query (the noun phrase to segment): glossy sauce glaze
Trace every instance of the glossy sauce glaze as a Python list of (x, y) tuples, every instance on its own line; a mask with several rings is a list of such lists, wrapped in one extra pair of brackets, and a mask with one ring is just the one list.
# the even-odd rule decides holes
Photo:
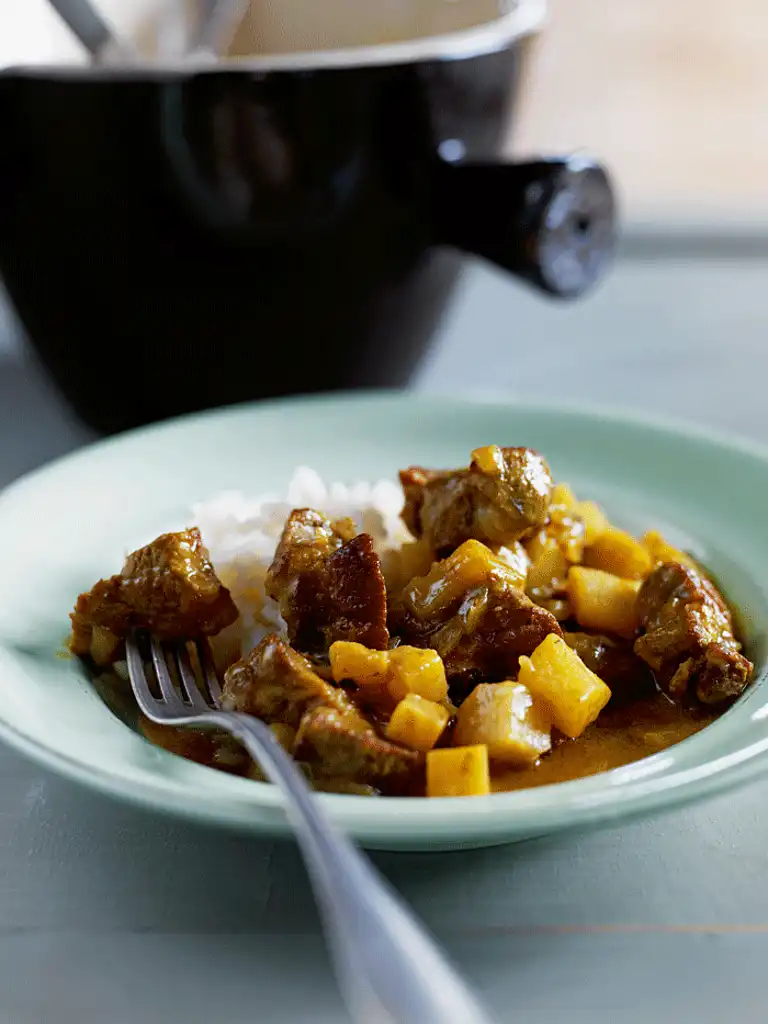
[(653, 755), (693, 735), (716, 719), (718, 715), (709, 710), (685, 708), (672, 702), (661, 692), (651, 697), (617, 709), (607, 708), (577, 741), (564, 739), (533, 767), (514, 770), (497, 770), (492, 773), (492, 788), (496, 793), (568, 781), (597, 774)]

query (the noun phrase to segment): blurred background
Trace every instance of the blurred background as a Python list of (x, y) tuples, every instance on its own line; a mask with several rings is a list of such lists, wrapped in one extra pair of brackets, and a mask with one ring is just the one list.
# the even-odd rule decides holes
[(768, 4), (760, 0), (562, 0), (549, 0), (550, 25), (539, 43), (528, 96), (516, 134), (516, 151), (567, 150), (581, 145), (601, 155), (619, 180), (630, 222), (739, 222), (745, 225), (768, 224), (768, 70), (764, 53), (768, 34)]
[[(471, 266), (442, 334), (415, 385), (427, 390), (488, 389), (531, 397), (620, 404), (710, 421), (714, 408), (720, 425), (768, 436), (768, 426), (755, 418), (763, 403), (761, 379), (768, 370), (768, 347), (763, 344), (768, 318), (764, 297), (768, 273), (768, 63), (765, 59), (768, 15), (766, 0), (642, 0), (549, 0), (550, 24), (536, 44), (526, 93), (509, 151), (524, 154), (585, 148), (607, 163), (617, 182), (625, 228), (621, 261), (597, 293), (573, 305), (547, 304), (480, 263)], [(0, 64), (83, 60), (79, 48), (43, 0), (0, 4)], [(155, 0), (101, 0), (101, 8), (124, 30), (140, 23)], [(0, 354), (25, 359), (23, 340), (6, 306), (0, 300)], [(472, 337), (476, 358), (466, 367), (466, 337)]]
[[(732, 220), (753, 223), (756, 218), (768, 222), (768, 84), (764, 45), (768, 37), (768, 5), (762, 0), (641, 0), (549, 0), (550, 24), (537, 44), (528, 93), (511, 147), (517, 152), (563, 151), (582, 146), (601, 156), (612, 168), (621, 185), (627, 216), (634, 221)], [(82, 60), (81, 50), (44, 0), (0, 4), (0, 66), (16, 63)], [(156, 0), (99, 0), (98, 6), (121, 28), (129, 31), (156, 7)]]

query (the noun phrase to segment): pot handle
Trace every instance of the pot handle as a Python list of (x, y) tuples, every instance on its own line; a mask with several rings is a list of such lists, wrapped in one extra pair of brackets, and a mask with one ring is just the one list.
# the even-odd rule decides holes
[(436, 176), (436, 241), (487, 259), (551, 296), (574, 299), (582, 295), (600, 281), (613, 261), (618, 232), (615, 197), (608, 174), (600, 164), (576, 155), (514, 164), (449, 163), (441, 159)]

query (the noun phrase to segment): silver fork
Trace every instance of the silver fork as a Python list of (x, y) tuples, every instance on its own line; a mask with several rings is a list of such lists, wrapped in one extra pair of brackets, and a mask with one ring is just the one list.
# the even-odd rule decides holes
[[(153, 694), (145, 669), (140, 636), (127, 640), (127, 662), (133, 690), (142, 712), (156, 723), (172, 726), (212, 726), (228, 732), (242, 744), (272, 782), (280, 787), (315, 894), (340, 989), (351, 1017), (362, 1024), (492, 1024), (464, 982), (402, 900), (362, 854), (331, 822), (298, 768), (282, 748), (270, 728), (253, 716), (220, 710), (220, 689), (207, 641), (195, 644), (201, 672), (195, 673), (187, 644), (162, 645), (153, 636), (148, 642), (160, 697)], [(177, 675), (179, 691), (174, 684), (173, 674)]]

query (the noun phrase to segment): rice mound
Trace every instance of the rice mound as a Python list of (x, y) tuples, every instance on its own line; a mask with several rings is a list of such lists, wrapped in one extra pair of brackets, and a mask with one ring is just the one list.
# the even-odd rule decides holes
[(242, 652), (249, 650), (269, 631), (284, 632), (285, 626), (276, 604), (265, 592), (265, 578), (286, 520), (294, 509), (311, 508), (332, 519), (348, 517), (354, 520), (359, 531), (369, 533), (379, 554), (400, 546), (411, 538), (400, 517), (404, 499), (401, 488), (391, 480), (383, 479), (373, 483), (362, 481), (348, 485), (338, 482), (327, 484), (315, 470), (301, 466), (295, 470), (284, 497), (270, 494), (251, 498), (238, 491), (224, 492), (193, 506), (193, 515), (220, 579), (229, 588), (241, 618), (221, 636), (221, 643), (235, 646)]

